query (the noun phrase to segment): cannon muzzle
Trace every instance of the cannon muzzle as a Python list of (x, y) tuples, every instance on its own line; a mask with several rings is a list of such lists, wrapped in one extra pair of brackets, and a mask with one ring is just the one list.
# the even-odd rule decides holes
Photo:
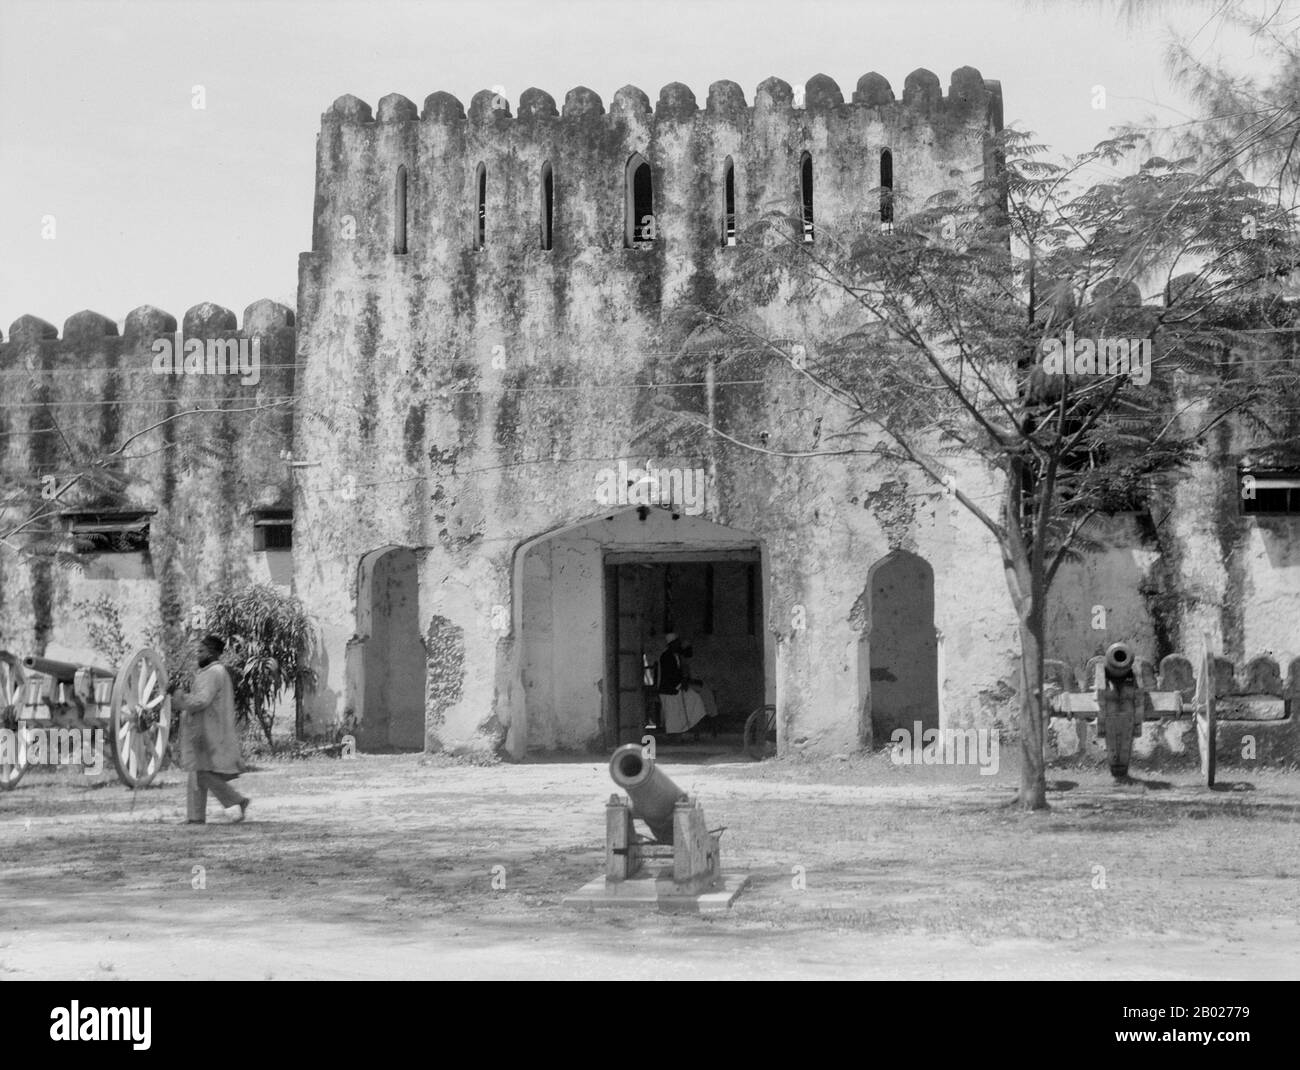
[(654, 759), (648, 756), (639, 744), (625, 744), (615, 751), (610, 762), (610, 774), (615, 783), (627, 793), (632, 805), (632, 815), (641, 820), (648, 826), (657, 841), (667, 844), (673, 843), (674, 810), (676, 803), (687, 795), (669, 777), (656, 767)]
[(1110, 645), (1105, 653), (1105, 672), (1108, 679), (1118, 682), (1129, 679), (1133, 673), (1133, 653), (1129, 645), (1123, 642), (1117, 642)]
[(82, 665), (34, 656), (27, 656), (22, 659), (24, 667), (53, 678), (59, 682), (70, 685), (74, 683), (76, 673), (83, 668), (89, 671), (92, 676), (103, 677), (113, 679), (115, 675), (114, 671), (96, 666)]

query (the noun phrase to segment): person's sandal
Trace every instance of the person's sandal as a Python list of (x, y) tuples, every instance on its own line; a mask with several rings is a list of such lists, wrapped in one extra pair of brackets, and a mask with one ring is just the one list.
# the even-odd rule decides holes
[(231, 819), (231, 823), (239, 823), (245, 820), (247, 809), (252, 799), (246, 799), (239, 804), (239, 815)]

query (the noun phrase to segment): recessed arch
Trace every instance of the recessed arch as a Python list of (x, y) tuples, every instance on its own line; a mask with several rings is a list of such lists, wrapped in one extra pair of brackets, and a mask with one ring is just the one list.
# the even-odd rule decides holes
[(895, 550), (876, 562), (868, 571), (866, 589), (869, 625), (860, 643), (859, 667), (861, 692), (870, 694), (869, 712), (874, 745), (882, 746), (898, 728), (913, 733), (919, 721), (922, 732), (940, 727), (938, 638), (935, 626), (934, 571), (926, 559), (905, 550)]
[[(703, 678), (713, 690), (724, 730), (738, 731), (751, 707), (776, 702), (776, 640), (763, 625), (768, 577), (763, 539), (753, 533), (708, 521), (702, 516), (658, 507), (621, 506), (539, 534), (516, 547), (512, 573), (512, 635), (517, 685), (511, 689), (511, 753), (521, 757), (528, 747), (573, 749), (614, 744), (642, 737), (648, 698), (643, 671), (662, 654), (666, 630), (680, 630), (694, 640), (693, 675)], [(705, 598), (714, 598), (712, 609), (705, 610)]]
[(419, 596), (419, 556), (412, 547), (388, 545), (363, 555), (358, 565), (354, 640), (349, 644), (348, 673), (360, 748), (370, 750), (393, 748), (423, 750), (425, 739), (425, 689), (427, 658), (420, 625)]
[(632, 248), (657, 240), (658, 230), (654, 207), (653, 178), (650, 163), (639, 153), (634, 153), (629, 157), (625, 170), (625, 247)]

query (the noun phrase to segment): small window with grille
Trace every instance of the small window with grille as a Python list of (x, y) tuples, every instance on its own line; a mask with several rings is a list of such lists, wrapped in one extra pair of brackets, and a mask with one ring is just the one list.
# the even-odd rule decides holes
[(261, 509), (254, 512), (254, 550), (259, 551), (279, 551), (292, 549), (292, 510), (276, 509)]
[(73, 552), (80, 554), (115, 554), (148, 553), (151, 510), (101, 510), (102, 511), (66, 512), (62, 514)]

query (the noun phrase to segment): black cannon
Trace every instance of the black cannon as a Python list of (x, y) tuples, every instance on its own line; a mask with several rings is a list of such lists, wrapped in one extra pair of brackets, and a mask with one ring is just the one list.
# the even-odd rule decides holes
[(116, 675), (115, 671), (97, 666), (85, 665), (34, 656), (27, 656), (22, 659), (23, 666), (27, 669), (47, 676), (63, 684), (74, 684), (78, 671), (83, 671), (92, 677), (114, 679)]
[(651, 831), (656, 841), (665, 844), (674, 843), (674, 813), (678, 801), (687, 798), (687, 794), (659, 769), (640, 744), (628, 744), (617, 749), (610, 761), (610, 774), (615, 783), (629, 794), (631, 817), (642, 820)]
[(1133, 669), (1133, 652), (1127, 643), (1115, 642), (1107, 648), (1103, 663), (1099, 667), (1096, 691), (1098, 706), (1098, 735), (1106, 739), (1107, 751), (1112, 776), (1121, 780), (1127, 777), (1130, 764), (1133, 738), (1141, 734), (1143, 720), (1139, 710), (1140, 693)]
[[(650, 751), (638, 744), (627, 744), (616, 749), (609, 764), (611, 779), (629, 795), (611, 795), (606, 806), (605, 873), (564, 902), (587, 909), (599, 906), (652, 906), (662, 909), (714, 910), (728, 908), (749, 877), (724, 877), (721, 871), (719, 841), (723, 829), (708, 830), (701, 806), (659, 769)], [(635, 832), (634, 819), (644, 822), (654, 839), (644, 837)], [(656, 867), (647, 864), (658, 860), (672, 865)]]
[(1097, 737), (1105, 738), (1112, 774), (1119, 780), (1127, 777), (1133, 738), (1141, 735), (1144, 719), (1176, 720), (1188, 712), (1194, 719), (1202, 770), (1207, 786), (1214, 787), (1216, 771), (1216, 731), (1217, 719), (1212, 644), (1206, 634), (1193, 697), (1189, 704), (1179, 690), (1147, 690), (1142, 687), (1135, 672), (1133, 650), (1127, 643), (1117, 642), (1108, 647), (1102, 660), (1096, 664), (1093, 690), (1080, 693), (1062, 692), (1053, 697), (1051, 705), (1054, 715), (1078, 718), (1097, 717)]

